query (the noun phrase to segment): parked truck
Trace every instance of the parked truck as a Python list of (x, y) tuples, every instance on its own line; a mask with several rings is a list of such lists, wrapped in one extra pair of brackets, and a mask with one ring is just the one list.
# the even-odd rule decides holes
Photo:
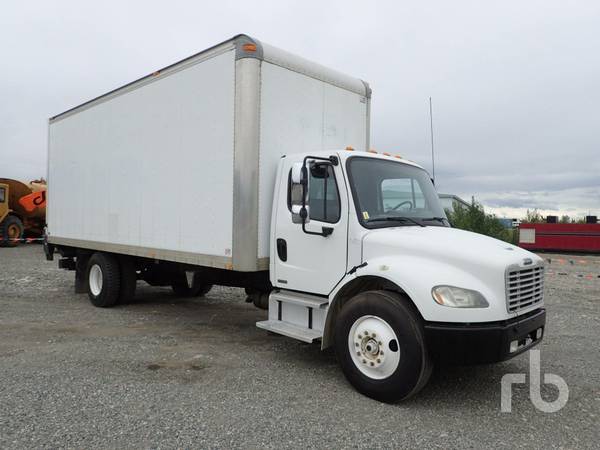
[(398, 401), (416, 393), (426, 384), (435, 361), (494, 362), (511, 358), (541, 341), (544, 332), (543, 263), (538, 256), (512, 245), (477, 234), (450, 228), (430, 177), (422, 167), (399, 156), (369, 150), (370, 88), (365, 82), (315, 64), (243, 34), (49, 119), (47, 259), (60, 254), (59, 267), (75, 271), (75, 291), (87, 293), (94, 306), (109, 307), (132, 298), (138, 279), (153, 285), (171, 286), (177, 295), (199, 296), (207, 293), (213, 284), (244, 288), (256, 306), (268, 309), (268, 317), (256, 324), (259, 328), (309, 343), (319, 341), (322, 349), (334, 346), (345, 376), (361, 393), (385, 401)]

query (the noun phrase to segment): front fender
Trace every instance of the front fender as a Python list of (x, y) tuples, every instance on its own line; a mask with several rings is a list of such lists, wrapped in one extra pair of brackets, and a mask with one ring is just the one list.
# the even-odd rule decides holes
[[(334, 300), (342, 288), (357, 278), (364, 277), (378, 277), (389, 281), (395, 284), (407, 294), (426, 321), (439, 322), (472, 323), (504, 320), (516, 316), (507, 312), (505, 296), (504, 272), (490, 273), (489, 269), (477, 274), (471, 273), (440, 261), (412, 256), (404, 256), (395, 255), (375, 258), (367, 261), (367, 265), (357, 270), (355, 274), (344, 279), (330, 297)], [(488, 308), (456, 308), (439, 305), (432, 298), (431, 289), (437, 285), (448, 285), (466, 288), (478, 291), (485, 297), (489, 304)]]

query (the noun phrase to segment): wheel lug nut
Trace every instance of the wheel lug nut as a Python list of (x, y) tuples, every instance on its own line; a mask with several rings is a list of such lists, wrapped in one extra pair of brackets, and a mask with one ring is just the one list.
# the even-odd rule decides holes
[(362, 360), (363, 364), (366, 364), (366, 360), (364, 359)]
[(376, 336), (376, 334), (374, 333), (372, 333), (372, 337), (375, 338)]
[(381, 363), (381, 360), (379, 359), (377, 359), (377, 363)]
[(374, 363), (372, 362), (369, 364), (372, 366), (374, 366)]
[(359, 351), (355, 353), (359, 356), (361, 355), (361, 352)]
[(357, 342), (355, 342), (355, 346), (358, 347), (359, 345), (359, 343)]

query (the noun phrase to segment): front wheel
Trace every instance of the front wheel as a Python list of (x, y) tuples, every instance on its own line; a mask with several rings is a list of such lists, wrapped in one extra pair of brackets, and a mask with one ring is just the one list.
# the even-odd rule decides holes
[(23, 236), (24, 230), (24, 226), (21, 220), (17, 217), (12, 215), (8, 215), (2, 223), (0, 223), (0, 229), (1, 233), (0, 242), (4, 246), (17, 246)]
[(368, 396), (384, 402), (393, 402), (405, 399), (417, 393), (428, 381), (432, 368), (432, 363), (426, 348), (421, 320), (408, 304), (408, 300), (397, 293), (385, 291), (368, 291), (356, 295), (344, 306), (337, 320), (335, 332), (335, 347), (343, 372), (350, 383), (360, 392)]

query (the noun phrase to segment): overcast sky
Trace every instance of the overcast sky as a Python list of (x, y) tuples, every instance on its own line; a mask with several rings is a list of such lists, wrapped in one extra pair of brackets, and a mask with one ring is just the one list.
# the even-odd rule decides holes
[(483, 201), (489, 211), (512, 217), (536, 207), (547, 213), (600, 215), (600, 1), (391, 1), (211, 1), (64, 1), (28, 0), (1, 3), (0, 30), (0, 176), (27, 180), (46, 175), (47, 118), (82, 102), (242, 32), (312, 60), (370, 82), (372, 89), (372, 148), (398, 153), (431, 169), (428, 97), (433, 97), (437, 190)]

